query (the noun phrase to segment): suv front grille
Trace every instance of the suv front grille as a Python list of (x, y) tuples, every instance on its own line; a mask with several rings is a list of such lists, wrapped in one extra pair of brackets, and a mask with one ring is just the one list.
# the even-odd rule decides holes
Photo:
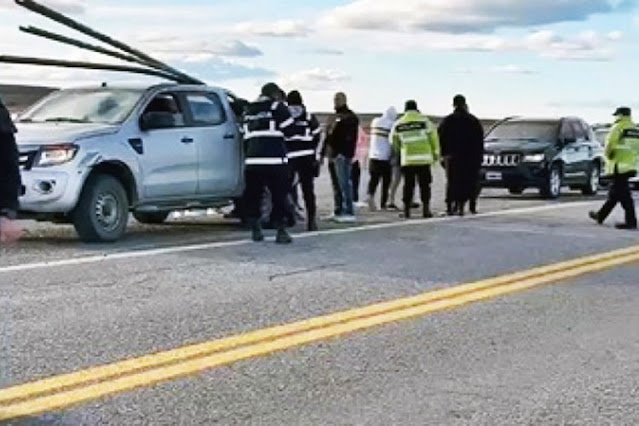
[(19, 165), (21, 170), (29, 170), (32, 168), (34, 160), (37, 154), (37, 151), (32, 151), (28, 152), (20, 152), (19, 155)]
[(483, 166), (506, 167), (513, 167), (518, 165), (521, 161), (521, 154), (485, 154), (483, 158)]

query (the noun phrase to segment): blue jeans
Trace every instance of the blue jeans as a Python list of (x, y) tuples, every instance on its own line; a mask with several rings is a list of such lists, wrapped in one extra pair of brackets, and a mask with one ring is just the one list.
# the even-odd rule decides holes
[(354, 215), (353, 198), (353, 184), (351, 179), (352, 171), (352, 159), (339, 154), (334, 160), (335, 173), (337, 178), (337, 182), (339, 187), (339, 192), (336, 190), (334, 194), (335, 198), (336, 206), (341, 205), (341, 213), (345, 215)]

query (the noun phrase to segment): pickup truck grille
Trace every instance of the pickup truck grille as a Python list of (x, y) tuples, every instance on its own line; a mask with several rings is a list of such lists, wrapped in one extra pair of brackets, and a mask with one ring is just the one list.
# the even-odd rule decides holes
[(35, 158), (37, 154), (37, 151), (32, 151), (28, 152), (20, 152), (19, 155), (19, 165), (21, 170), (29, 170), (32, 168)]
[(485, 154), (483, 160), (483, 166), (492, 167), (513, 167), (518, 165), (521, 161), (521, 154)]

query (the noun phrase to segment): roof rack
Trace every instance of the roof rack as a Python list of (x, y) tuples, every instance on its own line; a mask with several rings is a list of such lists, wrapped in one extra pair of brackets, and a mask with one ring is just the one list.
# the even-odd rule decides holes
[(20, 26), (20, 30), (26, 33), (109, 56), (127, 62), (134, 63), (138, 66), (130, 66), (99, 63), (40, 58), (0, 55), (0, 62), (18, 64), (24, 64), (73, 68), (126, 72), (150, 75), (164, 78), (179, 83), (185, 84), (204, 85), (205, 83), (170, 66), (128, 45), (95, 30), (33, 0), (14, 0), (18, 5), (113, 47), (119, 50), (114, 50), (91, 44), (69, 37), (31, 26), (27, 27)]

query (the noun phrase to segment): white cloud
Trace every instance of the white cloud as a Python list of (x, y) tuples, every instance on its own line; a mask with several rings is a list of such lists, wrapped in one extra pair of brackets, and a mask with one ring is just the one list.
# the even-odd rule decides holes
[(282, 76), (278, 79), (278, 83), (287, 88), (302, 90), (324, 91), (337, 89), (340, 85), (350, 80), (349, 76), (342, 72), (328, 69), (314, 68), (316, 69), (305, 70)]
[(457, 73), (466, 74), (484, 73), (505, 74), (510, 74), (529, 75), (536, 74), (537, 72), (528, 68), (513, 64), (507, 64), (507, 65), (479, 68), (460, 68), (456, 70)]
[[(84, 0), (40, 0), (40, 3), (61, 13), (76, 14), (82, 14), (86, 12), (87, 8), (87, 2)], [(0, 8), (8, 8), (13, 9), (21, 7), (12, 1), (8, 0), (2, 0), (2, 3), (0, 3)]]
[(234, 29), (235, 33), (251, 35), (273, 37), (306, 37), (310, 31), (310, 27), (301, 21), (289, 20), (279, 20), (281, 21), (269, 22), (245, 22), (235, 25)]
[(538, 0), (532, 1), (510, 0), (406, 0), (391, 2), (384, 0), (355, 0), (346, 5), (337, 7), (325, 15), (322, 20), (323, 24), (334, 27), (361, 30), (384, 30), (406, 32), (418, 32), (427, 31), (449, 33), (491, 32), (499, 28), (510, 27), (526, 27), (572, 21), (582, 21), (595, 14), (615, 12), (621, 5), (614, 6), (607, 0)]
[(261, 50), (255, 46), (247, 44), (238, 40), (216, 41), (214, 36), (204, 35), (189, 37), (169, 37), (159, 34), (147, 34), (137, 38), (141, 49), (150, 51), (165, 55), (169, 54), (172, 58), (176, 59), (194, 56), (207, 56), (212, 57), (216, 56), (235, 57), (257, 57), (263, 54)]

